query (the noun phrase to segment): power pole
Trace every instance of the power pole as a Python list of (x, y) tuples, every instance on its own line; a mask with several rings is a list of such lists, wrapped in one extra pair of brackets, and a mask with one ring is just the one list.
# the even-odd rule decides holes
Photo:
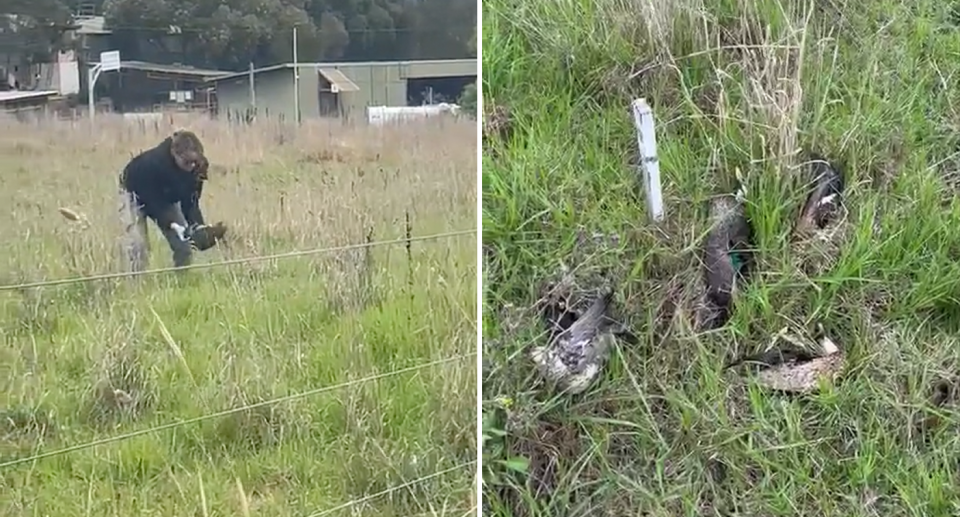
[(294, 82), (294, 99), (295, 119), (298, 126), (301, 122), (300, 101), (300, 92), (299, 88), (300, 78), (298, 62), (298, 53), (297, 46), (298, 48), (297, 27), (293, 26), (293, 60)]

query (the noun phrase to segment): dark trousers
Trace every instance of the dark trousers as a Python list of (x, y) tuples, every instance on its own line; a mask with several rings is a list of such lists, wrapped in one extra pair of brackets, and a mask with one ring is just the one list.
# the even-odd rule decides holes
[[(147, 217), (144, 213), (135, 194), (122, 189), (119, 194), (121, 203), (120, 215), (124, 230), (124, 248), (127, 261), (132, 271), (142, 271), (147, 268), (149, 261), (149, 245)], [(160, 228), (173, 254), (174, 267), (180, 267), (188, 265), (192, 262), (192, 248), (189, 242), (182, 240), (175, 230), (169, 228)], [(171, 219), (184, 227), (188, 226), (178, 203), (169, 207)]]

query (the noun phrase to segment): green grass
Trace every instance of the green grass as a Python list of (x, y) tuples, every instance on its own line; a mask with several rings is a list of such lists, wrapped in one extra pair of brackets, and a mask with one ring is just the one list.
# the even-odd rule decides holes
[[(234, 408), (460, 356), (464, 359), (0, 469), (0, 515), (313, 515), (476, 459), (475, 322), (476, 305), (475, 236), (412, 243), (409, 253), (402, 245), (144, 277), (0, 293), (0, 464)], [(233, 129), (202, 119), (178, 122), (202, 135), (213, 169), (203, 202), (207, 217), (231, 225), (228, 245), (199, 255), (200, 263), (296, 250), (402, 238), (408, 229), (415, 236), (469, 229), (475, 222), (475, 126), (467, 123), (380, 131), (308, 123), (294, 135), (289, 128), (261, 125)], [(4, 125), (0, 130), (0, 161), (4, 170), (2, 204), (11, 208), (0, 232), (6, 247), (0, 285), (120, 271), (116, 177), (130, 153), (157, 143), (173, 127), (141, 128), (98, 117), (99, 132), (91, 137), (85, 124)], [(466, 467), (326, 515), (463, 515), (470, 506), (475, 468)], [(151, 227), (152, 267), (170, 267), (171, 256), (156, 228)], [(90, 226), (69, 223), (56, 212), (59, 206), (71, 207), (84, 215)]]
[[(512, 109), (514, 136), (483, 157), (484, 353), (485, 503), (491, 515), (707, 515), (794, 516), (955, 515), (960, 507), (958, 415), (952, 404), (939, 409), (941, 424), (922, 441), (913, 423), (934, 411), (927, 403), (932, 383), (960, 371), (960, 203), (957, 199), (960, 71), (960, 21), (953, 2), (870, 0), (863, 2), (629, 0), (531, 2), (492, 0), (483, 3), (483, 99)], [(577, 397), (555, 396), (535, 375), (526, 353), (543, 331), (534, 317), (516, 321), (515, 311), (534, 305), (542, 282), (554, 276), (563, 262), (586, 278), (604, 268), (618, 281), (619, 313), (641, 337), (638, 346), (621, 345), (592, 389)], [(704, 205), (710, 196), (734, 190), (736, 169), (744, 174), (760, 272), (739, 295), (732, 320), (718, 332), (696, 333), (682, 313), (670, 315), (666, 302), (691, 293), (698, 274), (697, 246), (706, 228)], [(808, 332), (820, 321), (849, 356), (848, 371), (836, 386), (813, 396), (787, 399), (735, 381), (722, 371), (724, 363), (740, 355), (760, 351), (782, 327)], [(788, 235), (806, 194), (795, 168), (797, 148), (813, 149), (844, 165), (848, 215), (832, 245), (792, 244)], [(637, 143), (628, 109), (631, 98), (645, 96), (655, 109), (668, 219), (658, 228), (649, 223), (632, 163)], [(613, 233), (619, 240), (578, 239), (579, 234)]]

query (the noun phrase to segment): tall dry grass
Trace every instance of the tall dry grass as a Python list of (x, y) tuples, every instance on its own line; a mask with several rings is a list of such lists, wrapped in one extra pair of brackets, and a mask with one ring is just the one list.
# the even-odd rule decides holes
[[(201, 137), (213, 166), (202, 205), (209, 220), (225, 220), (231, 227), (230, 257), (246, 256), (306, 247), (329, 247), (362, 242), (373, 228), (376, 240), (402, 237), (408, 211), (416, 233), (423, 234), (475, 227), (475, 123), (427, 123), (412, 130), (408, 128), (383, 129), (327, 123), (309, 123), (300, 128), (268, 123), (231, 127), (206, 118), (168, 117), (157, 123), (130, 122), (118, 117), (100, 116), (92, 132), (87, 121), (28, 124), (0, 120), (0, 166), (5, 171), (0, 202), (12, 208), (11, 219), (0, 231), (0, 238), (6, 242), (23, 241), (9, 251), (11, 269), (32, 273), (59, 271), (64, 247), (72, 247), (88, 260), (78, 263), (74, 274), (92, 273), (118, 267), (119, 205), (115, 195), (118, 174), (133, 154), (155, 145), (178, 127), (193, 130)], [(83, 214), (93, 226), (78, 236), (55, 213), (59, 206), (67, 206)], [(35, 235), (57, 235), (59, 239), (34, 239)], [(54, 263), (36, 262), (37, 255), (51, 258)], [(166, 253), (158, 248), (153, 255)]]

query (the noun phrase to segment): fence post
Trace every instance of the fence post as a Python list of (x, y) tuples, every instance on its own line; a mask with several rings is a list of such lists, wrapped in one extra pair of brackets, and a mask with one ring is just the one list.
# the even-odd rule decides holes
[(654, 119), (652, 110), (644, 98), (633, 100), (632, 109), (638, 144), (640, 162), (637, 173), (642, 176), (644, 188), (646, 193), (648, 213), (654, 222), (660, 222), (664, 217), (664, 211), (662, 190), (656, 141)]

